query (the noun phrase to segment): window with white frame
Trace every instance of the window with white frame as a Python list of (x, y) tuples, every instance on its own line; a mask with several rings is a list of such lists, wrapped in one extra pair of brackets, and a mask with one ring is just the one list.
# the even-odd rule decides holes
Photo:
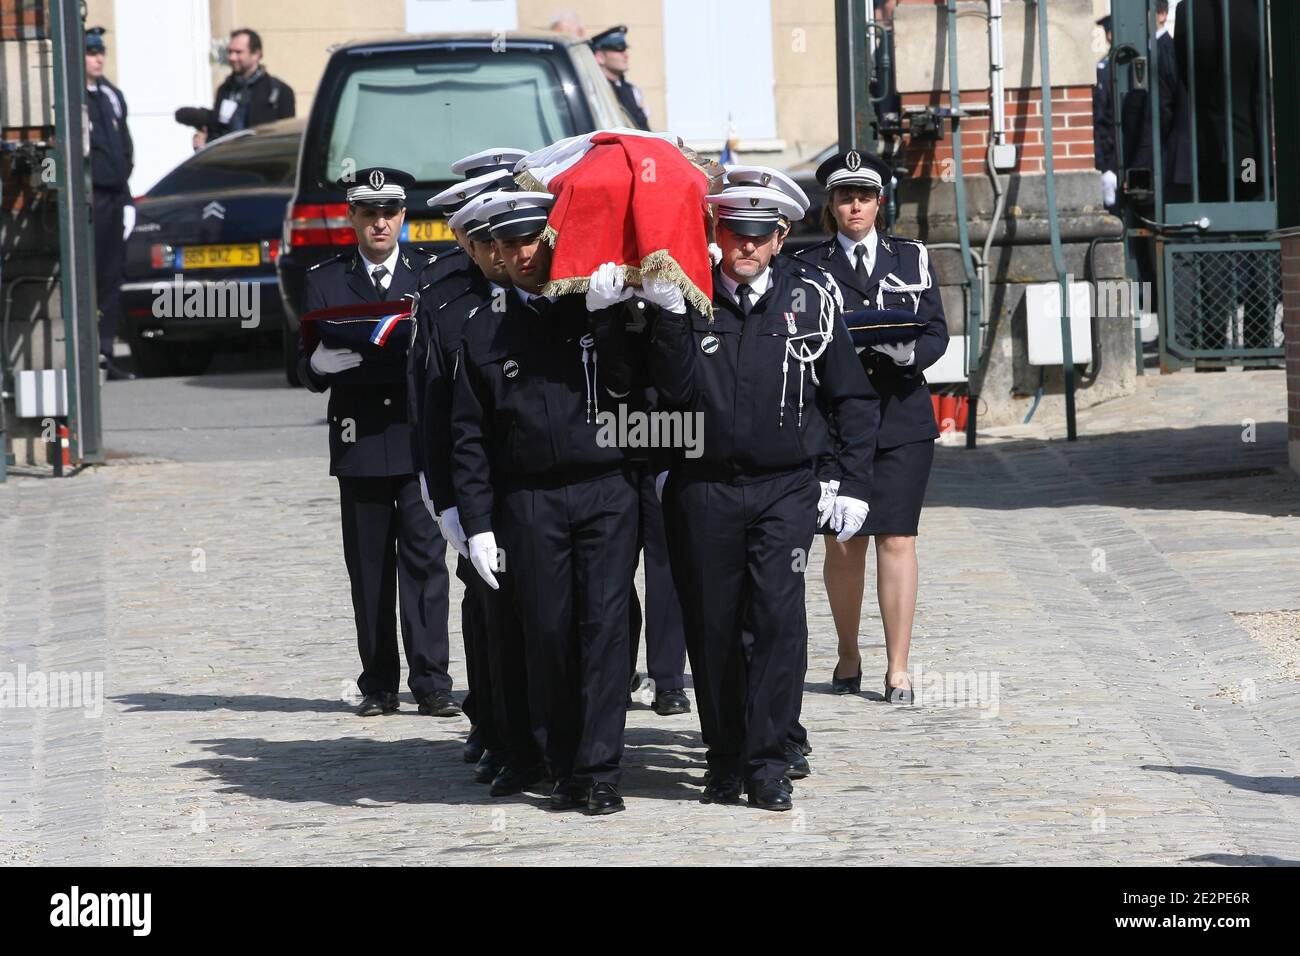
[(773, 139), (777, 134), (773, 87), (772, 18), (769, 0), (662, 0), (667, 114), (666, 128), (687, 140), (724, 140), (731, 132), (740, 140)]

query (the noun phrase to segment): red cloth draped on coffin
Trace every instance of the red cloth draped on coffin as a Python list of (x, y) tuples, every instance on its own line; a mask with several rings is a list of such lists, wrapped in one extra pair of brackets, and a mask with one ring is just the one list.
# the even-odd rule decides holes
[[(673, 281), (698, 310), (711, 316), (712, 272), (707, 247), (704, 198), (710, 183), (704, 171), (688, 159), (676, 145), (660, 137), (600, 132), (591, 135), (580, 158), (550, 176), (545, 165), (526, 170), (532, 188), (545, 188), (558, 198), (551, 212), (546, 236), (554, 248), (548, 294), (560, 294), (586, 290), (591, 273), (609, 260), (627, 267), (630, 282), (652, 274)], [(570, 152), (584, 149), (579, 141)]]

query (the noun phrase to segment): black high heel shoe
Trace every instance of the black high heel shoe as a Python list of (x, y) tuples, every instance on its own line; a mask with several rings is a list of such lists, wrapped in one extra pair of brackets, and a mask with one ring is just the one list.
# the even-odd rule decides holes
[(832, 693), (839, 695), (855, 694), (860, 693), (861, 679), (861, 667), (859, 663), (856, 675), (848, 678), (842, 678), (835, 675), (838, 665), (833, 669), (831, 685)]
[(890, 687), (888, 680), (889, 674), (887, 673), (884, 679), (884, 697), (887, 702), (893, 704), (897, 704), (910, 705), (914, 703), (914, 693), (912, 687)]

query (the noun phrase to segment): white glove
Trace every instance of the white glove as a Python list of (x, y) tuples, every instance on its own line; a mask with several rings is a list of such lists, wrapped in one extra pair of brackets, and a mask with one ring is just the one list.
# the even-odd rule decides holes
[(659, 306), (666, 311), (678, 314), (685, 314), (686, 310), (684, 297), (680, 289), (669, 280), (655, 276), (643, 278), (641, 297), (648, 301)]
[(1115, 171), (1107, 170), (1101, 174), (1101, 180), (1104, 203), (1107, 207), (1115, 205), (1117, 194), (1117, 177)]
[(669, 473), (665, 470), (657, 475), (655, 479), (655, 492), (658, 500), (662, 503), (663, 491)]
[(825, 526), (831, 515), (833, 505), (838, 491), (839, 483), (838, 479), (827, 482), (820, 482), (821, 496), (817, 506), (819, 527)]
[(716, 266), (722, 261), (722, 250), (718, 244), (712, 242), (708, 244), (708, 254), (712, 265)]
[(128, 204), (123, 209), (123, 238), (124, 242), (129, 237), (135, 226), (137, 217), (136, 207), (132, 204)]
[(428, 492), (426, 480), (423, 472), (418, 472), (418, 478), (419, 486), (422, 500), (430, 516), (436, 521), (438, 520), (436, 509), (432, 502)]
[(591, 276), (585, 301), (587, 310), (593, 312), (608, 308), (633, 296), (633, 290), (625, 286), (623, 272), (614, 262), (608, 262), (601, 265)]
[(910, 366), (915, 361), (915, 348), (914, 343), (905, 343), (901, 344), (885, 344), (871, 346), (872, 350), (890, 357), (898, 366)]
[(453, 506), (448, 508), (436, 517), (439, 528), (443, 536), (459, 554), (465, 557), (470, 557), (467, 542), (467, 538), (459, 520), (458, 508)]
[(493, 572), (500, 570), (498, 563), (499, 555), (494, 535), (490, 530), (473, 535), (468, 540), (468, 555), (474, 568), (483, 580), (493, 589), (499, 589), (499, 584)]
[(309, 362), (311, 369), (319, 375), (332, 375), (355, 367), (361, 364), (362, 360), (361, 354), (345, 348), (331, 349), (320, 343), (312, 354)]
[(864, 524), (869, 512), (869, 507), (867, 502), (855, 498), (837, 495), (833, 503), (830, 520), (831, 530), (839, 532), (835, 540), (843, 542), (852, 537)]

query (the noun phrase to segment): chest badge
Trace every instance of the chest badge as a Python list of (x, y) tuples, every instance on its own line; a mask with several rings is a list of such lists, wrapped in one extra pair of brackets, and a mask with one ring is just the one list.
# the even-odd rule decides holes
[(519, 364), (514, 360), (507, 360), (503, 366), (503, 373), (507, 379), (514, 379), (519, 373)]
[(701, 339), (700, 346), (701, 350), (706, 354), (712, 354), (717, 351), (720, 344), (718, 338), (713, 335), (707, 335)]

